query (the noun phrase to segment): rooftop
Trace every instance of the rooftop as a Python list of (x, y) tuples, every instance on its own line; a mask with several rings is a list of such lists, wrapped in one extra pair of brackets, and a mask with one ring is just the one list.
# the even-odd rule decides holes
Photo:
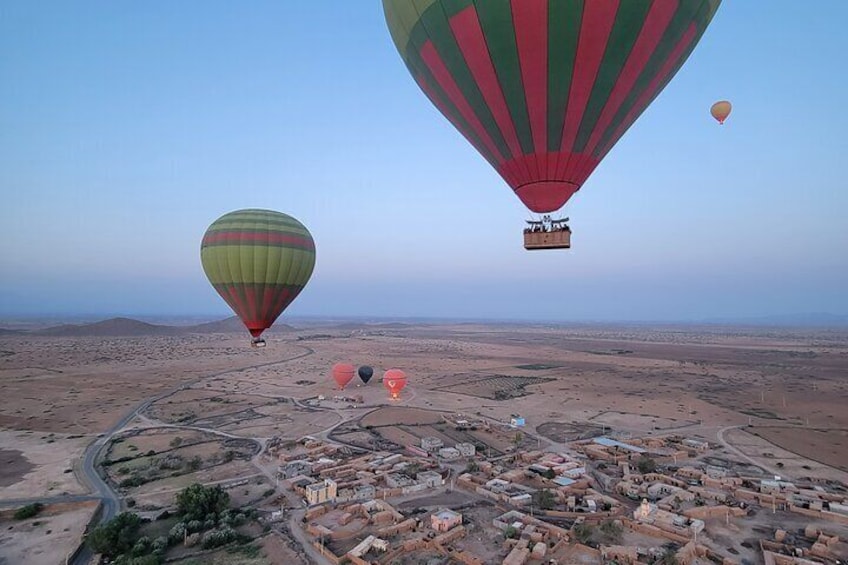
[(638, 453), (645, 453), (644, 449), (638, 447), (605, 437), (599, 437), (592, 440), (597, 444), (608, 447), (617, 447)]
[(449, 520), (457, 518), (461, 515), (460, 514), (451, 510), (447, 509), (442, 509), (433, 514), (439, 519), (442, 520)]

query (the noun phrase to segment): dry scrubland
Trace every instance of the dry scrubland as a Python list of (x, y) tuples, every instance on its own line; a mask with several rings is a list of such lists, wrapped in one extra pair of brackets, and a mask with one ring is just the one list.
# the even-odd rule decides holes
[[(843, 476), (848, 469), (848, 335), (848, 331), (675, 327), (575, 327), (455, 325), (350, 325), (303, 329), (270, 336), (267, 349), (252, 350), (241, 333), (172, 336), (96, 337), (3, 335), (0, 345), (0, 500), (84, 492), (70, 471), (88, 442), (148, 399), (161, 396), (131, 422), (141, 434), (113, 446), (112, 459), (157, 452), (109, 469), (117, 481), (134, 473), (134, 467), (161, 468), (162, 453), (171, 450), (184, 462), (200, 456), (200, 468), (171, 470), (142, 485), (127, 487), (126, 493), (146, 503), (161, 503), (191, 480), (224, 480), (256, 474), (247, 450), (228, 463), (214, 459), (228, 448), (227, 439), (320, 434), (346, 419), (338, 436), (354, 443), (373, 437), (352, 424), (359, 420), (387, 441), (406, 443), (428, 434), (458, 440), (437, 411), (504, 420), (517, 411), (527, 418), (528, 429), (559, 443), (612, 430), (639, 435), (674, 431), (715, 441), (720, 428), (743, 426), (723, 431), (725, 439), (747, 456), (767, 466), (779, 465), (788, 475)], [(363, 404), (326, 400), (317, 408), (299, 401), (338, 394), (328, 373), (333, 362), (373, 365), (376, 375), (366, 387), (351, 383), (345, 395), (363, 395)], [(410, 382), (399, 401), (389, 401), (379, 379), (383, 371), (395, 367), (406, 370)], [(259, 482), (241, 497), (248, 500), (268, 485)], [(481, 436), (497, 452), (509, 444)], [(175, 448), (169, 444), (177, 434), (184, 444)]]
[[(340, 421), (336, 412), (310, 410), (286, 400), (336, 394), (327, 370), (336, 361), (373, 365), (378, 373), (367, 386), (348, 385), (347, 393), (363, 395), (367, 408), (389, 403), (378, 379), (384, 369), (398, 367), (408, 372), (411, 381), (398, 405), (481, 414), (500, 419), (520, 411), (532, 426), (553, 440), (562, 441), (608, 428), (640, 433), (752, 424), (751, 431), (785, 449), (848, 470), (848, 392), (848, 332), (833, 330), (795, 330), (727, 328), (573, 327), (395, 324), (320, 328), (273, 335), (264, 351), (249, 349), (242, 334), (130, 337), (123, 338), (3, 336), (0, 340), (0, 426), (3, 430), (33, 432), (2, 443), (5, 449), (24, 453), (29, 465), (57, 467), (56, 453), (69, 460), (80, 453), (86, 441), (148, 398), (183, 385), (192, 386), (154, 403), (145, 414), (162, 422), (213, 428), (252, 438), (317, 433)], [(0, 485), (9, 483), (7, 464)], [(27, 463), (15, 463), (24, 474)], [(54, 456), (49, 461), (39, 450)]]
[(11, 516), (11, 511), (4, 512), (0, 519), (0, 563), (19, 564), (42, 563), (47, 564), (64, 563), (67, 555), (79, 543), (85, 527), (93, 514), (96, 506), (95, 501), (86, 503), (49, 505), (34, 518), (23, 520), (14, 520)]

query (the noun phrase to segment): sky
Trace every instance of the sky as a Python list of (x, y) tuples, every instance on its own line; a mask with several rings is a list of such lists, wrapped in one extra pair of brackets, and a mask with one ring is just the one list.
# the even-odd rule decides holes
[[(848, 315), (848, 192), (846, 188), (848, 75), (841, 71), (848, 48), (848, 1), (725, 1), (687, 64), (609, 154), (565, 209), (574, 231), (569, 251), (525, 252), (521, 232), (529, 213), (496, 172), (429, 103), (407, 72), (391, 40), (379, 1), (274, 2), (264, 1), (38, 2), (3, 0), (0, 19), (0, 315), (227, 315), (230, 311), (207, 282), (199, 258), (200, 240), (209, 224), (227, 211), (254, 206), (292, 214), (307, 226), (317, 243), (317, 264), (310, 283), (284, 315), (508, 318), (555, 320), (691, 320), (820, 312)], [(708, 116), (711, 103), (731, 99), (734, 111), (723, 127)]]

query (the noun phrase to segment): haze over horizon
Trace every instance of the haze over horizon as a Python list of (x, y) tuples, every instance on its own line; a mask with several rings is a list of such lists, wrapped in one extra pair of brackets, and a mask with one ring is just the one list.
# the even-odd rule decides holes
[[(757, 3), (724, 2), (688, 63), (612, 151), (563, 212), (572, 218), (573, 248), (568, 251), (527, 253), (520, 245), (527, 212), (503, 181), (419, 92), (392, 45), (379, 2), (289, 5), (261, 2), (236, 7), (222, 1), (121, 5), (100, 1), (83, 4), (8, 2), (0, 25), (0, 179), (0, 316), (79, 315), (231, 315), (205, 279), (199, 260), (200, 239), (209, 223), (228, 211), (252, 206), (293, 214), (311, 230), (317, 245), (317, 267), (309, 284), (282, 317), (337, 316), (629, 321), (668, 321), (796, 315), (811, 312), (848, 316), (848, 193), (843, 188), (848, 77), (837, 71), (848, 44), (840, 24), (848, 17), (848, 3), (829, 0), (810, 10), (801, 3), (777, 0), (764, 9)], [(727, 124), (720, 127), (709, 118), (709, 104), (724, 97), (735, 105)]]

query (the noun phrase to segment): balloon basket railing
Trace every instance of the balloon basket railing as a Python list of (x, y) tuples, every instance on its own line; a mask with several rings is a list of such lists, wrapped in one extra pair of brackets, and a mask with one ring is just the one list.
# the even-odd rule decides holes
[(266, 343), (264, 339), (258, 338), (254, 338), (251, 343), (251, 347), (256, 348), (262, 348), (266, 346)]

